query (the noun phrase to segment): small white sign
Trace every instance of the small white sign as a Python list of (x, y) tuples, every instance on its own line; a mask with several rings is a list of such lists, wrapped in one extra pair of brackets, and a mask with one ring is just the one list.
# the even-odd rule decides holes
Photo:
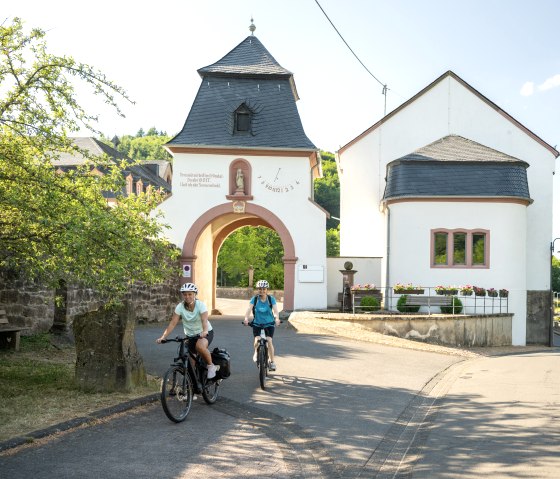
[(303, 283), (308, 282), (315, 282), (320, 283), (324, 282), (324, 270), (323, 266), (317, 265), (304, 265), (298, 265), (298, 281)]
[(185, 264), (183, 266), (183, 277), (186, 278), (190, 278), (191, 276), (191, 265)]

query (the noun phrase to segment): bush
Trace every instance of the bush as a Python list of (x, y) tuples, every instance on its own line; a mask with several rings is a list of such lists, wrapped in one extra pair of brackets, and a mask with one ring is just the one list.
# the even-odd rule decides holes
[(361, 299), (360, 303), (360, 307), (361, 311), (365, 312), (372, 311), (376, 311), (380, 309), (380, 304), (378, 299), (372, 296), (366, 296)]
[(461, 313), (463, 309), (463, 305), (460, 299), (456, 297), (453, 297), (453, 306), (441, 306), (440, 308), (442, 313), (445, 314), (459, 314)]
[(399, 312), (415, 313), (419, 311), (420, 307), (421, 306), (414, 306), (408, 305), (407, 307), (406, 303), (407, 295), (401, 295), (397, 303), (397, 308)]

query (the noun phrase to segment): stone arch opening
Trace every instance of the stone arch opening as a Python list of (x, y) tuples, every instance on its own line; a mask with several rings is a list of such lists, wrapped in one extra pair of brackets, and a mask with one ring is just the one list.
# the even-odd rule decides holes
[(245, 203), (243, 213), (233, 212), (232, 203), (224, 203), (208, 210), (195, 221), (187, 233), (183, 244), (181, 261), (184, 269), (189, 270), (189, 276), (182, 279), (186, 281), (193, 281), (197, 283), (201, 292), (201, 298), (214, 310), (216, 306), (216, 295), (217, 257), (220, 247), (227, 237), (235, 230), (244, 226), (264, 226), (273, 229), (280, 237), (284, 250), (284, 310), (289, 311), (294, 309), (295, 265), (297, 260), (293, 238), (284, 223), (272, 212), (261, 206), (250, 203)]

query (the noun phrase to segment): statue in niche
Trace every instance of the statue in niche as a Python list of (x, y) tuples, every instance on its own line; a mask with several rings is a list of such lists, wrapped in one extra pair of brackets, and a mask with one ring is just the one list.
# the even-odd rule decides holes
[(243, 172), (241, 168), (237, 168), (236, 181), (236, 194), (244, 194), (244, 176)]

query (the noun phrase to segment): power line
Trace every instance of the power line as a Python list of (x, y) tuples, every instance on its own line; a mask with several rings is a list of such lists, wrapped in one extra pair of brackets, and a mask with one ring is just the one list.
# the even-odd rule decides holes
[(386, 113), (386, 101), (388, 88), (386, 84), (379, 80), (366, 66), (360, 59), (347, 42), (336, 27), (320, 4), (318, 0), (315, 0), (316, 3), (329, 22), (342, 40), (350, 51), (358, 61), (369, 74), (372, 77), (383, 87), (382, 93), (385, 97), (385, 115)]

